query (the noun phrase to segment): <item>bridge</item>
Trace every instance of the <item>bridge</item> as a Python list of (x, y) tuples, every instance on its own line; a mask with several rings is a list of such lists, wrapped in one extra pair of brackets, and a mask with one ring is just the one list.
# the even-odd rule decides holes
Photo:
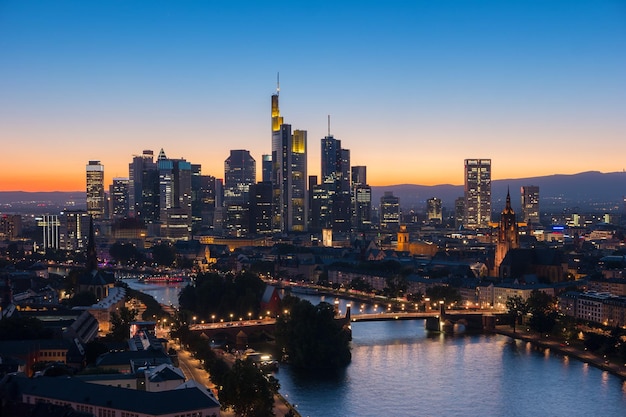
[[(337, 322), (349, 328), (351, 323), (374, 321), (409, 320), (426, 320), (426, 328), (431, 331), (442, 331), (448, 333), (460, 331), (480, 331), (493, 328), (498, 319), (491, 310), (478, 310), (474, 311), (464, 310), (458, 310), (446, 311), (442, 306), (439, 311), (417, 312), (404, 311), (400, 312), (387, 312), (358, 314), (352, 315), (349, 307), (345, 316), (336, 318)], [(226, 340), (230, 343), (247, 343), (248, 336), (258, 336), (273, 337), (276, 323), (275, 317), (258, 320), (244, 320), (227, 322), (194, 324), (189, 326), (190, 331), (202, 333), (206, 338), (213, 340), (218, 339)], [(238, 340), (242, 338), (246, 341)]]

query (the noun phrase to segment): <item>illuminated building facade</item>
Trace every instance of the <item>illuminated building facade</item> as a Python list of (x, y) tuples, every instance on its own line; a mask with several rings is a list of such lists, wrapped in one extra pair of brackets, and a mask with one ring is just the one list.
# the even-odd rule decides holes
[(160, 223), (161, 237), (173, 240), (189, 240), (191, 236), (192, 213), (191, 204), (192, 200), (191, 189), (191, 164), (183, 159), (168, 159), (161, 148), (157, 161), (159, 176), (159, 219)]
[(152, 150), (144, 150), (141, 156), (133, 156), (133, 160), (129, 165), (129, 216), (139, 218), (147, 224), (153, 224), (158, 222), (160, 213), (159, 208), (159, 174), (157, 165), (154, 159), (154, 155)]
[(465, 173), (464, 177), (465, 183), (465, 205), (464, 226), (471, 229), (482, 228), (487, 228), (491, 219), (491, 159), (465, 159)]
[(60, 249), (70, 251), (81, 251), (85, 249), (89, 240), (89, 233), (91, 218), (90, 214), (88, 212), (81, 210), (70, 210), (61, 212), (60, 223), (59, 243)]
[(228, 235), (236, 237), (242, 237), (247, 235), (250, 231), (250, 187), (256, 183), (256, 162), (248, 150), (230, 150), (230, 156), (225, 160), (224, 167), (225, 171), (224, 184), (224, 204), (226, 217), (225, 222), (225, 227)]
[(380, 230), (395, 231), (399, 230), (400, 216), (400, 205), (399, 198), (393, 195), (394, 192), (386, 191), (380, 200)]
[(530, 224), (540, 224), (539, 197), (539, 187), (530, 185), (528, 186), (521, 186), (521, 196), (522, 218), (521, 220)]
[(113, 219), (125, 218), (129, 216), (129, 178), (113, 178), (112, 184), (111, 184), (109, 189), (110, 203), (110, 217)]
[(427, 207), (426, 209), (427, 213), (427, 217), (430, 222), (441, 223), (443, 219), (442, 210), (442, 200), (438, 198), (434, 197), (427, 200)]
[(98, 161), (90, 161), (86, 167), (86, 190), (87, 212), (96, 219), (100, 219), (104, 217), (105, 209), (104, 177), (104, 166)]
[(506, 255), (510, 250), (519, 248), (519, 234), (516, 216), (511, 206), (510, 194), (507, 191), (506, 205), (503, 211), (502, 210), (498, 231), (498, 240), (496, 246), (495, 260), (494, 265), (495, 271), (498, 275), (499, 273), (500, 266)]
[(341, 140), (336, 139), (331, 135), (329, 130), (328, 135), (321, 139), (321, 187), (323, 191), (317, 192), (321, 195), (325, 192), (330, 210), (327, 216), (322, 210), (321, 217), (321, 228), (331, 228), (334, 233), (345, 233), (350, 232), (351, 228), (352, 214), (352, 207), (350, 173), (350, 150), (341, 148)]
[(372, 210), (371, 201), (371, 187), (367, 184), (366, 171), (366, 166), (353, 166), (351, 169), (351, 185), (352, 217), (352, 228), (357, 231), (363, 231), (371, 228), (371, 214)]
[(278, 102), (279, 94), (279, 87), (276, 94), (272, 95), (271, 103), (272, 135), (272, 151), (271, 158), (272, 164), (273, 204), (272, 227), (275, 232), (301, 232), (307, 229), (308, 214), (307, 185), (307, 132), (303, 130), (295, 130), (292, 135), (291, 125), (283, 123), (283, 119), (280, 115)]
[(47, 214), (37, 218), (37, 226), (42, 228), (42, 252), (45, 252), (46, 249), (60, 249), (60, 223), (58, 215), (47, 215)]

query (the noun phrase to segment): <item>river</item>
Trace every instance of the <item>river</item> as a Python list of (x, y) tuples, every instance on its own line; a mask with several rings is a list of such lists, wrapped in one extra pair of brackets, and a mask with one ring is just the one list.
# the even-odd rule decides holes
[[(546, 416), (626, 416), (626, 383), (619, 378), (582, 362), (499, 335), (480, 335), (450, 336), (426, 333), (423, 320), (407, 321), (361, 322), (353, 323), (352, 362), (344, 371), (316, 376), (298, 374), (287, 365), (282, 365), (276, 375), (281, 385), (280, 392), (298, 409), (302, 416), (318, 417), (335, 416), (373, 417), (464, 416), (468, 415), (525, 417)], [(146, 291), (160, 302), (177, 305), (171, 298), (171, 287), (149, 286)], [(301, 296), (316, 304), (321, 297)], [(344, 313), (348, 302), (341, 300), (339, 307)], [(362, 307), (352, 303), (353, 315)], [(142, 284), (137, 283), (130, 286), (143, 291)], [(366, 311), (373, 311), (373, 307), (366, 307)]]

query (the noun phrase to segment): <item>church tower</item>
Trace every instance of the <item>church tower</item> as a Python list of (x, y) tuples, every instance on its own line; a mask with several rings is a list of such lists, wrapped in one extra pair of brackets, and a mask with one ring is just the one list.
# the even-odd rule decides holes
[(500, 266), (509, 250), (519, 248), (519, 235), (518, 226), (515, 213), (511, 207), (510, 193), (507, 191), (506, 205), (504, 210), (502, 211), (498, 230), (498, 239), (496, 248), (494, 268), (497, 275), (499, 275)]

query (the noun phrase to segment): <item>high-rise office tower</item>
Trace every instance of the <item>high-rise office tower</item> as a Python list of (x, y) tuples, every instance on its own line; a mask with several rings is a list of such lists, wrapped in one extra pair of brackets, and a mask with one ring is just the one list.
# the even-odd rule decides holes
[(60, 249), (60, 221), (58, 215), (49, 215), (47, 214), (37, 218), (37, 226), (42, 228), (42, 236), (43, 240), (42, 243), (41, 252), (45, 252), (47, 248), (48, 249)]
[(437, 223), (441, 223), (443, 219), (442, 210), (442, 200), (438, 198), (434, 197), (427, 200), (427, 216), (429, 221)]
[(143, 221), (148, 225), (155, 224), (159, 221), (160, 210), (159, 209), (159, 176), (157, 164), (154, 160), (154, 155), (152, 150), (144, 150), (142, 155), (134, 156), (132, 161), (129, 165), (129, 216), (138, 218)]
[(263, 181), (255, 184), (250, 187), (250, 206), (251, 228), (251, 233), (265, 235), (272, 234), (272, 185), (271, 181)]
[(528, 186), (521, 186), (521, 196), (522, 218), (521, 220), (526, 222), (529, 224), (540, 224), (539, 197), (539, 187), (530, 185)]
[(292, 135), (291, 125), (283, 123), (283, 119), (280, 115), (278, 103), (279, 91), (278, 86), (276, 94), (272, 95), (271, 105), (272, 127), (272, 152), (271, 157), (272, 165), (273, 203), (273, 228), (275, 232), (305, 231), (307, 226), (308, 209), (307, 192), (306, 188), (307, 182), (306, 148), (307, 140), (307, 132), (303, 130), (295, 130)]
[(86, 167), (86, 189), (87, 213), (97, 219), (103, 218), (105, 211), (104, 175), (104, 166), (98, 161), (90, 161)]
[(89, 238), (89, 228), (91, 220), (91, 216), (88, 212), (81, 210), (69, 210), (61, 212), (60, 223), (59, 244), (61, 249), (69, 251), (83, 251), (87, 246)]
[(201, 165), (197, 164), (192, 164), (192, 226), (193, 230), (198, 230), (202, 228), (212, 228), (215, 208), (215, 177), (208, 175), (202, 175), (201, 169)]
[(366, 166), (354, 166), (351, 168), (352, 210), (353, 220), (352, 225), (355, 230), (362, 231), (369, 229), (371, 226), (371, 187), (367, 184), (366, 173)]
[(395, 231), (399, 230), (400, 216), (400, 207), (399, 198), (393, 195), (394, 192), (386, 191), (380, 200), (380, 229), (387, 231)]
[(465, 207), (464, 224), (466, 228), (472, 229), (489, 227), (489, 223), (491, 220), (491, 159), (465, 159), (465, 173), (464, 177), (465, 183)]
[(271, 182), (272, 176), (272, 158), (271, 154), (265, 154), (263, 155), (262, 156), (262, 182)]
[(224, 204), (226, 216), (225, 221), (225, 227), (229, 235), (240, 237), (246, 236), (250, 231), (250, 187), (256, 183), (256, 162), (248, 150), (230, 150), (230, 156), (225, 160), (224, 167), (225, 171), (224, 192)]
[(191, 236), (192, 212), (191, 203), (192, 199), (191, 192), (191, 164), (183, 159), (171, 159), (167, 158), (162, 148), (157, 159), (159, 174), (159, 218), (162, 237), (174, 240), (189, 240)]
[(465, 210), (465, 197), (459, 197), (455, 199), (454, 205), (455, 209), (454, 214), (454, 225), (455, 229), (459, 229), (463, 226), (464, 222)]
[(109, 189), (110, 205), (110, 216), (112, 219), (116, 219), (128, 217), (129, 213), (129, 178), (113, 178), (113, 181)]
[(350, 166), (350, 150), (341, 148), (341, 140), (335, 139), (330, 133), (330, 119), (329, 121), (329, 132), (327, 136), (321, 139), (321, 185), (328, 195), (330, 203), (331, 210), (329, 218), (324, 220), (323, 228), (332, 228), (333, 232), (346, 233), (350, 231), (352, 218), (351, 199)]

